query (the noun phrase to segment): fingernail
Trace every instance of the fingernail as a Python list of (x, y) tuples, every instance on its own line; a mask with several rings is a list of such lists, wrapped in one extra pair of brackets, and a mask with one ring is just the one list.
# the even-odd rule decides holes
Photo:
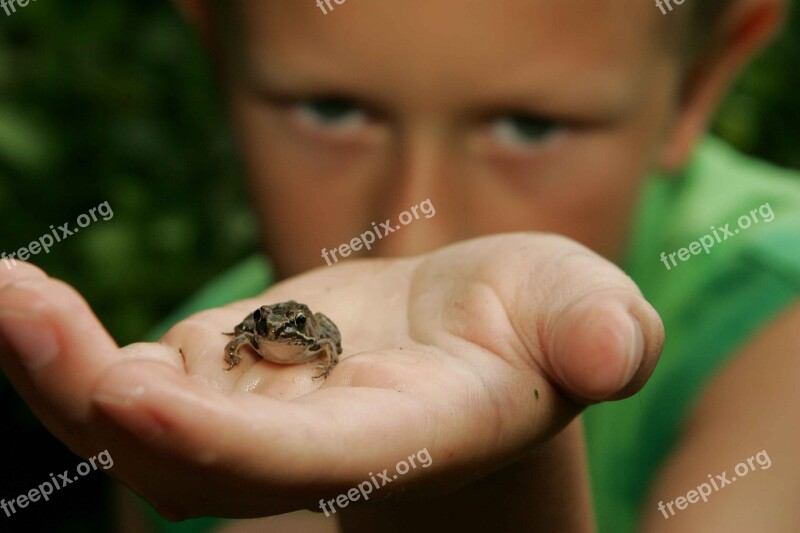
[(38, 370), (53, 360), (60, 350), (55, 334), (52, 329), (43, 322), (28, 319), (14, 315), (2, 315), (0, 319), (0, 330), (15, 352), (18, 359), (28, 370)]
[(149, 442), (156, 440), (165, 433), (165, 428), (143, 405), (138, 405), (137, 399), (145, 394), (144, 386), (137, 386), (132, 389), (97, 392), (92, 398), (97, 407), (103, 411), (118, 424), (142, 440)]
[(644, 347), (644, 338), (641, 326), (637, 319), (631, 316), (632, 332), (632, 341), (630, 350), (628, 356), (627, 367), (620, 388), (625, 387), (631, 380), (640, 366), (642, 360)]

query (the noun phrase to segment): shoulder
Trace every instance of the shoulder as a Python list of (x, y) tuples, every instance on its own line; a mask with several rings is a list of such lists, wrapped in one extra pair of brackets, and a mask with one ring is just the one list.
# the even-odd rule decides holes
[(685, 373), (691, 372), (698, 387), (705, 372), (712, 370), (717, 362), (730, 356), (749, 337), (790, 306), (800, 289), (800, 172), (785, 170), (740, 154), (717, 140), (709, 139), (699, 149), (684, 173), (670, 179), (654, 180), (639, 215), (641, 225), (633, 242), (629, 273), (664, 320), (668, 337), (662, 361), (662, 378), (671, 369), (672, 381), (686, 379)]
[[(702, 531), (710, 521), (722, 530), (740, 530), (746, 524), (747, 530), (774, 531), (796, 530), (800, 521), (796, 512), (796, 493), (784, 487), (796, 486), (800, 478), (800, 419), (796, 415), (800, 407), (800, 389), (797, 385), (800, 365), (800, 299), (746, 342), (715, 376), (703, 391), (690, 414), (682, 437), (651, 493), (651, 502), (643, 509), (648, 531), (660, 531), (666, 526), (664, 518), (669, 518), (669, 527), (677, 527), (683, 531)], [(708, 494), (714, 498), (714, 506), (690, 506), (671, 516), (662, 517), (657, 503), (695, 488), (694, 480), (702, 480), (707, 475), (721, 475), (725, 483)]]
[[(695, 407), (733, 362), (753, 360), (754, 338), (788, 341), (786, 332), (800, 329), (800, 325), (788, 317), (798, 305), (800, 279), (800, 174), (740, 154), (716, 139), (709, 139), (698, 149), (688, 168), (678, 176), (651, 178), (645, 187), (624, 267), (663, 319), (667, 338), (659, 365), (643, 391), (630, 399), (591, 407), (585, 415), (590, 461), (599, 516), (612, 520), (613, 516), (642, 510), (641, 500), (663, 462), (678, 449), (688, 419), (695, 419)], [(745, 394), (738, 381), (726, 388), (726, 394)], [(767, 371), (768, 380), (789, 369)], [(667, 268), (662, 261), (662, 252), (670, 262)], [(668, 257), (675, 252), (676, 266)], [(757, 404), (752, 392), (747, 397)]]
[[(655, 397), (672, 398), (670, 391), (683, 390), (690, 399), (710, 375), (748, 339), (791, 305), (800, 290), (800, 173), (788, 170), (740, 154), (720, 141), (708, 138), (700, 148), (682, 175), (651, 180), (641, 208), (628, 271), (646, 297), (662, 316), (667, 333), (667, 342), (659, 368), (649, 387)], [(669, 411), (675, 412), (678, 405), (669, 399)]]

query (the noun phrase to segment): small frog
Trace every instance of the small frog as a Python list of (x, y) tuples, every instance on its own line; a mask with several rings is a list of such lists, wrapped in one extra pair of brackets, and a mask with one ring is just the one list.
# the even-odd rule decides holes
[(321, 313), (312, 313), (308, 306), (292, 301), (262, 306), (236, 326), (233, 333), (223, 333), (235, 337), (225, 346), (225, 359), (229, 364), (228, 371), (239, 363), (238, 351), (242, 345), (249, 345), (265, 360), (280, 364), (298, 364), (310, 361), (318, 357), (324, 351), (328, 361), (317, 366), (323, 371), (313, 379), (327, 376), (338, 362), (338, 355), (342, 352), (341, 335), (337, 327), (328, 317)]

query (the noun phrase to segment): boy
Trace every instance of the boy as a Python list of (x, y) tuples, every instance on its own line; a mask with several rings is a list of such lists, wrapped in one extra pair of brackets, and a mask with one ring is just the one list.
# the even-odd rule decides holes
[[(735, 74), (778, 27), (783, 3), (777, 0), (697, 1), (663, 13), (654, 5), (630, 0), (607, 2), (504, 0), (493, 2), (346, 2), (324, 16), (311, 1), (221, 2), (182, 0), (182, 7), (206, 39), (217, 63), (229, 100), (266, 246), (279, 278), (289, 277), (321, 265), (320, 251), (350, 242), (374, 221), (395, 221), (399, 213), (430, 198), (437, 216), (407, 225), (376, 242), (370, 255), (404, 258), (476, 236), (538, 231), (563, 235), (624, 266), (664, 318), (670, 337), (661, 367), (639, 399), (594, 407), (585, 414), (591, 477), (581, 470), (580, 428), (574, 425), (518, 454), (495, 463), (461, 491), (419, 503), (339, 510), (342, 525), (365, 530), (441, 529), (463, 521), (462, 528), (495, 522), (517, 530), (588, 530), (586, 488), (591, 481), (601, 531), (631, 531), (639, 521), (645, 531), (745, 530), (788, 531), (799, 525), (790, 492), (779, 489), (800, 477), (800, 428), (795, 417), (780, 415), (800, 405), (796, 388), (787, 376), (796, 376), (800, 309), (794, 299), (800, 277), (796, 256), (798, 185), (775, 170), (745, 161), (712, 141), (696, 151), (709, 116)], [(545, 368), (544, 374), (579, 405), (616, 396), (620, 388), (591, 382), (572, 360), (570, 369)], [(613, 326), (595, 340), (620, 337), (643, 361), (624, 371), (647, 375), (658, 336), (641, 311), (642, 344)], [(716, 490), (699, 505), (700, 483), (741, 463), (762, 470), (771, 456), (781, 467)], [(536, 241), (570, 280), (578, 279), (559, 259), (573, 254), (563, 245)], [(334, 528), (333, 518), (297, 516), (303, 528)], [(710, 232), (717, 246), (700, 256), (689, 243)], [(488, 275), (526, 273), (534, 255), (513, 270), (494, 263)], [(447, 256), (452, 269), (482, 255), (479, 247), (470, 252)], [(709, 226), (731, 224), (742, 231), (725, 243)], [(495, 252), (509, 262), (512, 241), (503, 240)], [(358, 324), (388, 329), (386, 323), (364, 316)], [(217, 511), (233, 516), (254, 516), (251, 508)], [(144, 480), (128, 481), (156, 502)], [(109, 401), (106, 413), (135, 416)], [(267, 530), (258, 522), (227, 527)], [(611, 271), (602, 271), (612, 287), (621, 283)], [(156, 439), (164, 430), (140, 421)], [(221, 508), (211, 499), (203, 503), (210, 514)], [(560, 510), (547, 509), (547, 489)], [(455, 292), (469, 302), (484, 296)], [(613, 311), (589, 315), (590, 324)], [(330, 378), (345, 372), (346, 357)], [(658, 170), (665, 176), (649, 181), (644, 178)], [(364, 290), (355, 275), (351, 291)], [(552, 484), (552, 467), (564, 483)], [(215, 449), (202, 456), (212, 465)], [(342, 281), (332, 268), (331, 283)]]

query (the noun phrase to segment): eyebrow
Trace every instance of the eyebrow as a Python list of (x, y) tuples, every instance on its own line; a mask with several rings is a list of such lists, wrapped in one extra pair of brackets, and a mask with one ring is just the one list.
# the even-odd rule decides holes
[[(524, 74), (510, 77), (498, 83), (487, 83), (479, 98), (484, 101), (505, 103), (525, 109), (532, 108), (557, 115), (561, 114), (591, 117), (597, 119), (611, 119), (623, 117), (630, 112), (637, 102), (640, 95), (634, 90), (635, 84), (625, 83), (624, 74), (616, 74), (606, 69), (599, 68), (592, 71), (575, 68), (563, 68), (564, 75), (558, 75), (558, 83), (550, 83), (550, 75), (545, 82), (541, 74), (532, 75)], [(526, 72), (522, 67), (519, 71)]]
[[(516, 79), (483, 87), (464, 106), (469, 116), (477, 118), (512, 112), (589, 122), (620, 119), (630, 113), (637, 102), (637, 94), (630, 90), (626, 91), (617, 88), (625, 84), (615, 83), (612, 75), (601, 70), (589, 79), (566, 80), (564, 84), (543, 86), (539, 79), (532, 79), (528, 76), (521, 76)], [(284, 68), (265, 66), (249, 73), (243, 80), (246, 91), (258, 99), (274, 105), (286, 105), (309, 99), (334, 99), (351, 100), (376, 116), (385, 116), (395, 114), (394, 105), (380, 90), (373, 87), (359, 87), (357, 82), (339, 71), (330, 76), (326, 73), (322, 74), (303, 68), (299, 72), (295, 64)], [(586, 77), (585, 70), (575, 76), (576, 69), (566, 69), (570, 77)]]
[(392, 108), (391, 104), (382, 99), (366, 95), (354, 89), (336, 87), (335, 84), (320, 82), (307, 82), (299, 84), (294, 88), (281, 84), (272, 85), (270, 81), (259, 79), (252, 79), (246, 83), (246, 92), (258, 100), (274, 106), (286, 106), (306, 100), (339, 100), (350, 101), (362, 107), (374, 117), (385, 117), (392, 114)]

